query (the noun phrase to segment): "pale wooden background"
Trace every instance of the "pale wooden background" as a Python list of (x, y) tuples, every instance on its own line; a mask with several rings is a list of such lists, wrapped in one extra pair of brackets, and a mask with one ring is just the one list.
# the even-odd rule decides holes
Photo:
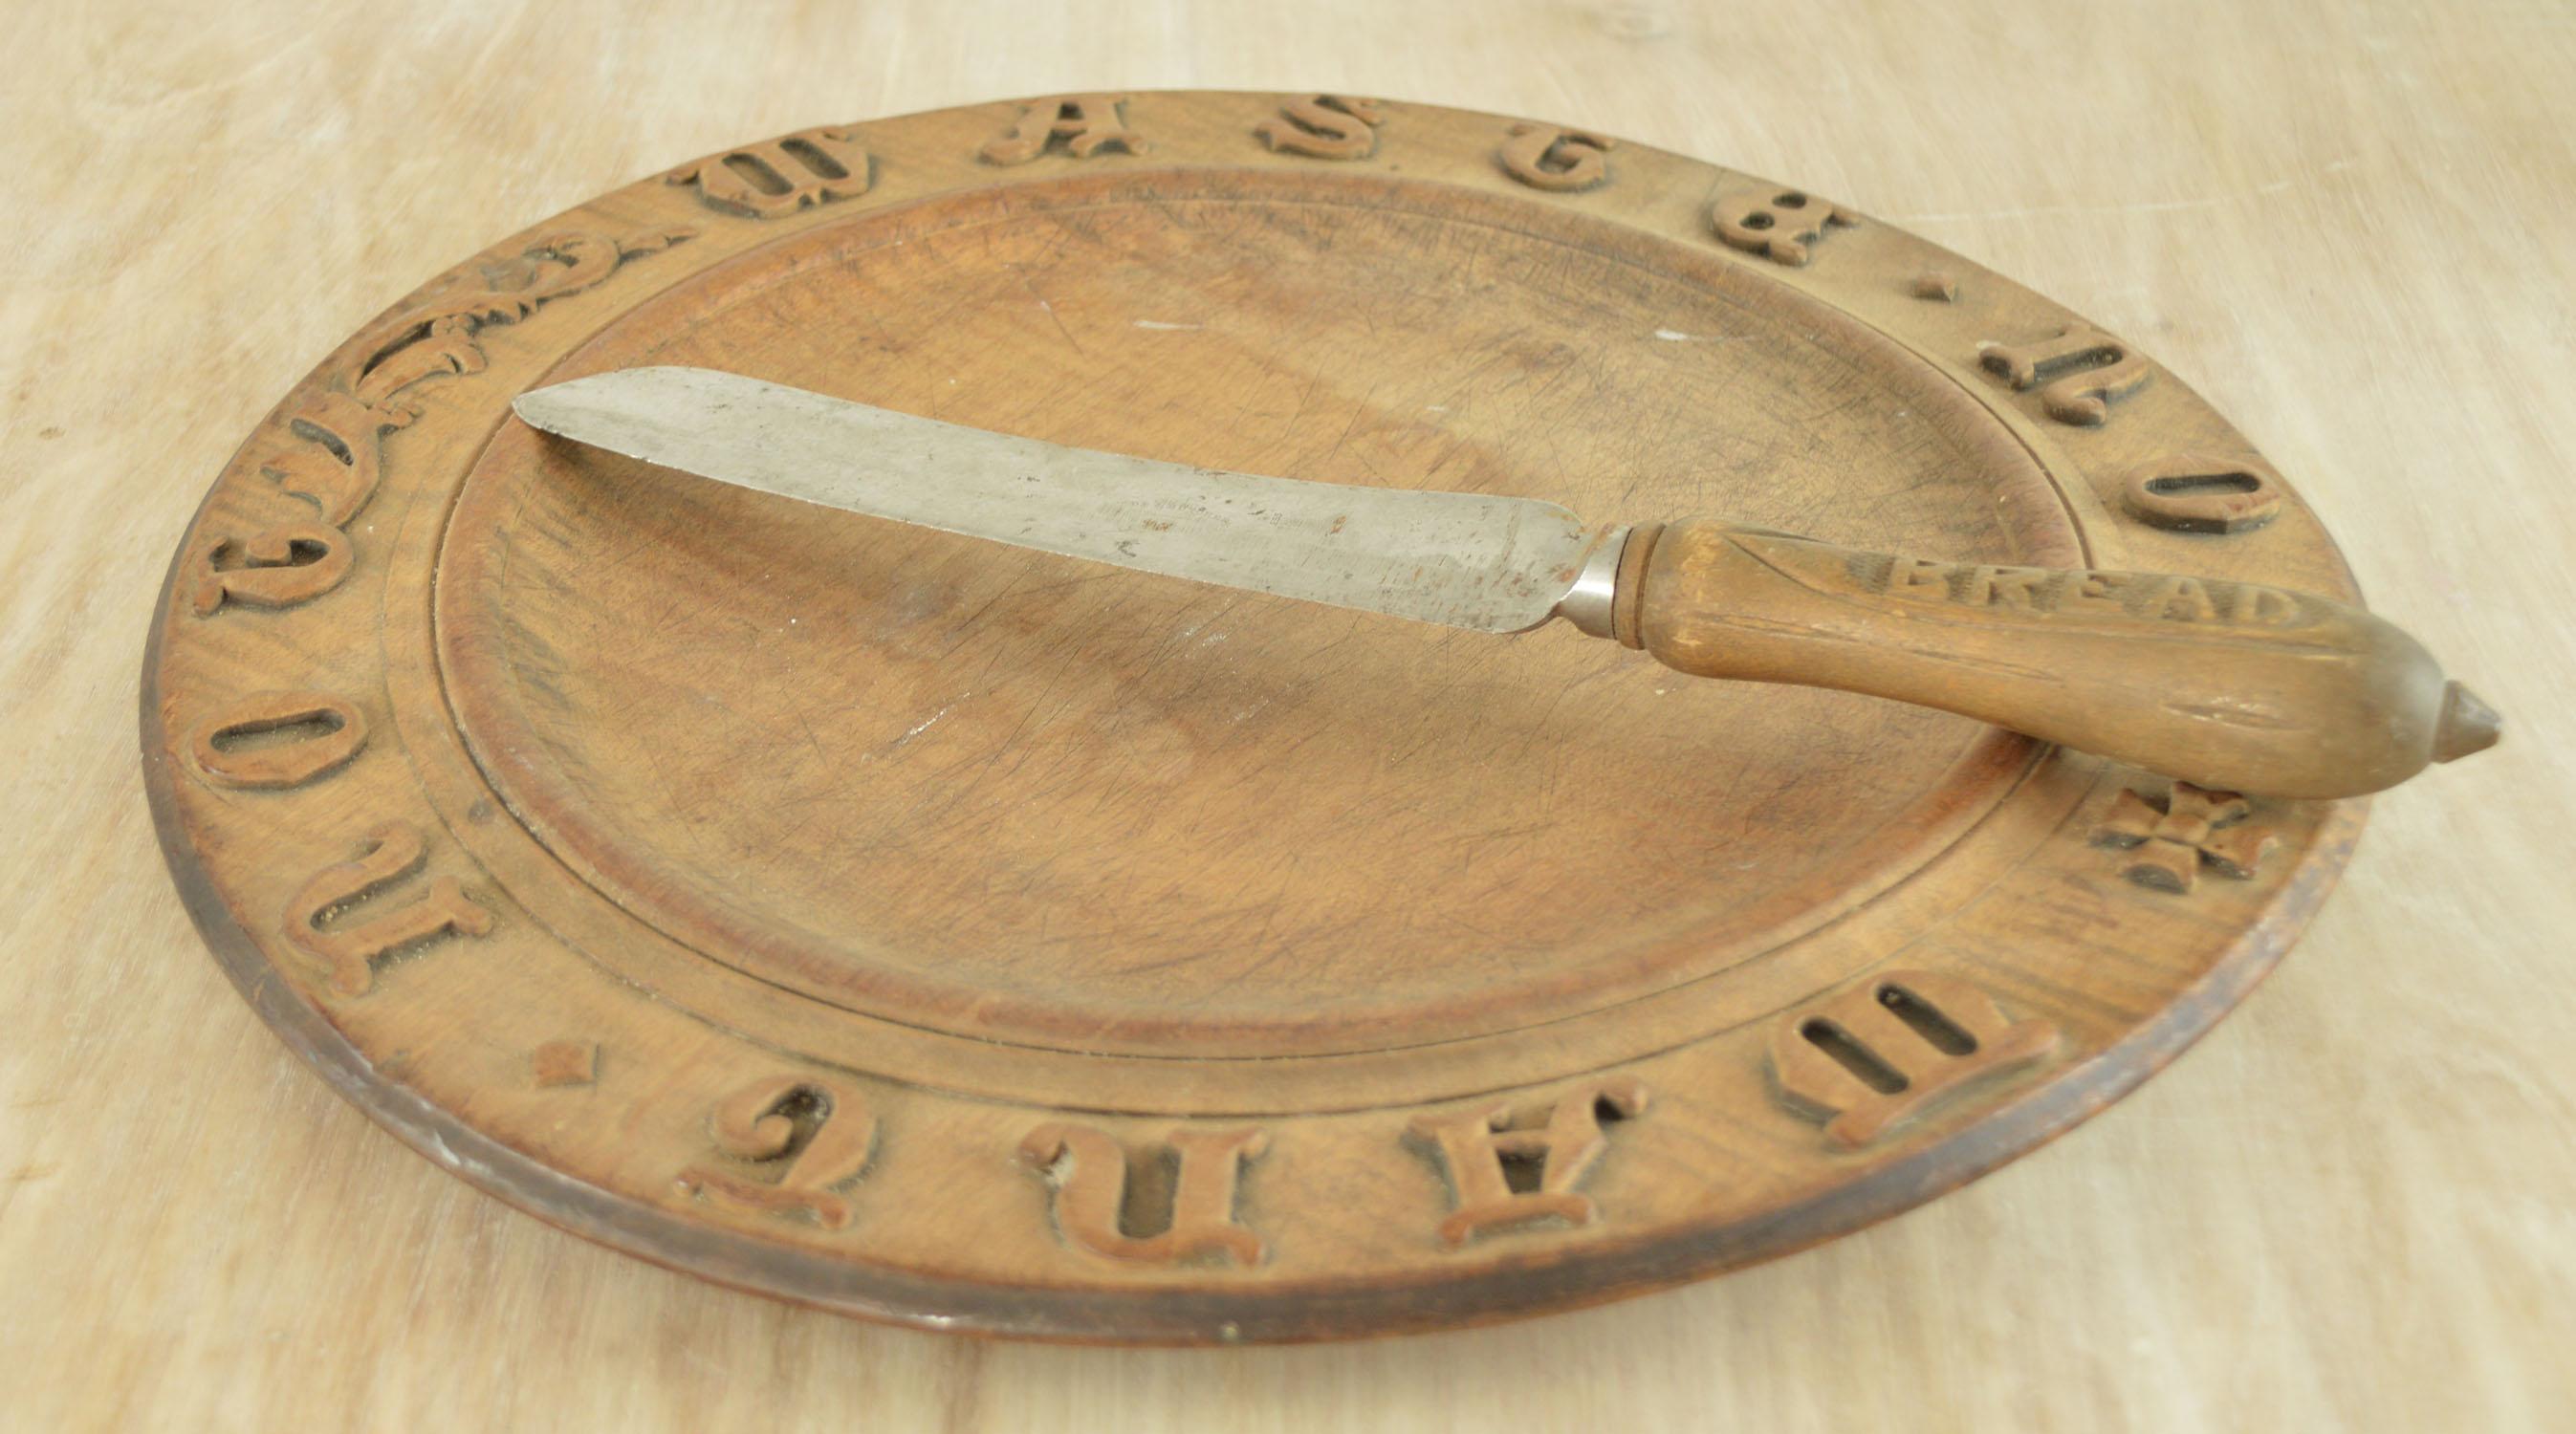
[[(1, 728), (13, 753), (0, 803), (0, 1419), (13, 1427), (1028, 1430), (2308, 1429), (2576, 1429), (2576, 791), (2570, 613), (2576, 613), (2576, 8), (2560, 0), (2453, 3), (1761, 4), (1248, 0), (1244, 3), (515, 4), (174, 6), (99, 0), (25, 7), (0, 82)], [(2372, 595), (2511, 717), (2507, 747), (2385, 797), (2344, 889), (2275, 979), (2191, 1056), (2106, 1118), (1959, 1195), (1840, 1244), (1686, 1291), (1476, 1334), (1281, 1351), (1138, 1353), (975, 1343), (872, 1328), (715, 1289), (582, 1244), (480, 1196), (396, 1146), (292, 1059), (227, 987), (184, 919), (153, 849), (130, 715), (151, 594), (194, 501), (259, 414), (338, 339), (433, 271), (591, 194), (714, 147), (799, 126), (1063, 88), (1197, 87), (1352, 91), (1548, 117), (1797, 181), (1965, 252), (2137, 340), (2233, 415), (2326, 516)]]

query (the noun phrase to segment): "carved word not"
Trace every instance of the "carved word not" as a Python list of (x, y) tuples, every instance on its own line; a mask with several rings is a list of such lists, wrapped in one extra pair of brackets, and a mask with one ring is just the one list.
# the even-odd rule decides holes
[[(285, 914), (286, 932), (294, 943), (318, 960), (331, 977), (332, 988), (344, 996), (361, 996), (373, 989), (374, 962), (404, 949), (449, 934), (481, 936), (493, 929), (492, 914), (468, 898), (457, 878), (442, 876), (431, 881), (426, 891), (398, 904), (387, 899), (387, 890), (420, 871), (427, 861), (426, 847), (420, 829), (399, 820), (381, 826), (367, 836), (358, 858), (319, 871), (288, 903)], [(379, 908), (371, 915), (352, 914), (352, 909)]]
[(1605, 154), (1616, 146), (1614, 140), (1584, 132), (1533, 123), (1514, 124), (1498, 156), (1502, 168), (1514, 178), (1532, 187), (1553, 192), (1580, 192), (1605, 184), (1611, 176)]
[(1358, 160), (1373, 155), (1377, 142), (1376, 128), (1385, 122), (1385, 113), (1379, 101), (1339, 95), (1321, 94), (1283, 104), (1279, 117), (1263, 121), (1254, 131), (1270, 151), (1337, 160)]
[(1806, 266), (1812, 257), (1812, 249), (1830, 229), (1856, 227), (1858, 219), (1830, 202), (1803, 192), (1762, 188), (1721, 196), (1712, 205), (1709, 218), (1715, 233), (1728, 245), (1792, 267)]
[(1507, 1102), (1462, 1112), (1416, 1117), (1407, 1134), (1435, 1152), (1453, 1190), (1455, 1210), (1440, 1224), (1440, 1238), (1453, 1248), (1483, 1234), (1539, 1221), (1557, 1221), (1574, 1228), (1591, 1224), (1599, 1215), (1595, 1201), (1575, 1188), (1608, 1145), (1601, 1121), (1634, 1118), (1646, 1109), (1649, 1093), (1634, 1077), (1615, 1077), (1582, 1084), (1556, 1099), (1540, 1126), (1519, 1121)]
[(1826, 1135), (1846, 1148), (1864, 1145), (1949, 1092), (1984, 1077), (2038, 1060), (2056, 1049), (2061, 1033), (2044, 1019), (2009, 1023), (1991, 998), (1963, 980), (1926, 971), (1898, 971), (1868, 981), (1782, 1023), (1775, 1031), (1770, 1058), (1781, 1090), (1797, 1104), (1831, 1115)]
[(722, 1155), (748, 1168), (693, 1163), (677, 1176), (677, 1187), (722, 1209), (753, 1215), (803, 1214), (830, 1230), (844, 1229), (852, 1219), (852, 1207), (839, 1190), (862, 1173), (875, 1147), (875, 1119), (863, 1100), (840, 1081), (826, 1076), (790, 1073), (753, 1082), (719, 1104), (709, 1123), (713, 1143)]
[(2124, 788), (2095, 834), (2096, 844), (2125, 850), (2121, 874), (2140, 885), (2177, 894), (2193, 890), (2204, 865), (2234, 879), (2250, 879), (2277, 838), (2273, 832), (2249, 821), (2253, 804), (2237, 793), (2206, 790), (2177, 781), (2161, 802)]
[(222, 787), (272, 790), (296, 787), (347, 765), (365, 745), (369, 731), (360, 710), (345, 700), (317, 693), (288, 691), (252, 693), (203, 719), (189, 731), (185, 747), (202, 778)]
[(1110, 94), (1072, 94), (1027, 101), (1012, 129), (984, 143), (979, 152), (984, 161), (998, 165), (1016, 165), (1034, 160), (1055, 147), (1076, 158), (1087, 158), (1111, 147), (1132, 155), (1145, 153), (1149, 147), (1143, 136), (1126, 126), (1121, 109), (1130, 97)]
[(2268, 465), (2250, 458), (2217, 458), (2187, 454), (2158, 459), (2130, 473), (2123, 486), (2123, 501), (2129, 512), (2152, 526), (2182, 532), (2233, 534), (2259, 529), (2277, 516), (2283, 501), (2282, 484)]
[(2150, 367), (2121, 341), (2079, 322), (2046, 339), (2023, 344), (1979, 343), (1980, 363), (1989, 371), (2005, 378), (2017, 392), (2038, 387), (2043, 410), (2059, 421), (2078, 426), (2099, 426), (2106, 421), (2110, 402), (2138, 391), (2151, 377)]
[(1126, 1214), (1132, 1191), (1126, 1153), (1114, 1136), (1087, 1126), (1051, 1122), (1032, 1131), (1019, 1146), (1020, 1159), (1047, 1181), (1052, 1190), (1057, 1224), (1067, 1239), (1088, 1252), (1109, 1259), (1168, 1265), (1204, 1256), (1220, 1256), (1247, 1267), (1261, 1262), (1264, 1242), (1235, 1218), (1239, 1170), (1267, 1150), (1267, 1135), (1253, 1128), (1218, 1131), (1175, 1129), (1155, 1154), (1166, 1165), (1170, 1184), (1166, 1210), (1135, 1222), (1160, 1226), (1149, 1233), (1132, 1233)]
[(812, 128), (707, 157), (666, 175), (669, 184), (696, 184), (701, 201), (715, 210), (755, 219), (765, 219), (793, 213), (807, 207), (866, 194), (871, 184), (871, 160), (863, 142), (848, 128)]

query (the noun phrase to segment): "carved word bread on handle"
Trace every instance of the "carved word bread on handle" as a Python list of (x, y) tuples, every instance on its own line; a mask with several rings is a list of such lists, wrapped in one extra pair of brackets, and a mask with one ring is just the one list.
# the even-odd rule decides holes
[(185, 746), (201, 778), (219, 787), (276, 790), (299, 786), (342, 768), (358, 754), (368, 739), (368, 725), (358, 708), (342, 699), (314, 692), (269, 691), (242, 696), (200, 720), (189, 730)]
[(1439, 1227), (1441, 1241), (1454, 1248), (1483, 1235), (1543, 1220), (1581, 1228), (1600, 1216), (1595, 1202), (1576, 1188), (1608, 1146), (1602, 1122), (1630, 1119), (1645, 1112), (1649, 1093), (1637, 1078), (1622, 1076), (1586, 1082), (1557, 1097), (1538, 1125), (1516, 1114), (1509, 1102), (1415, 1118), (1407, 1137), (1435, 1154), (1453, 1192), (1454, 1210)]
[(1122, 111), (1130, 96), (1096, 93), (1052, 96), (1025, 102), (1013, 127), (983, 144), (978, 155), (985, 162), (1006, 166), (1031, 162), (1054, 148), (1075, 158), (1087, 158), (1111, 148), (1132, 155), (1147, 153), (1149, 145), (1142, 135), (1126, 126)]
[(1953, 564), (1900, 556), (1888, 565), (1881, 593), (1903, 601), (2040, 613), (2079, 612), (2151, 622), (2191, 623), (2215, 626), (2284, 628), (2313, 617), (2312, 607), (2294, 593), (2261, 585), (2172, 574), (2149, 574), (2078, 569), (2056, 570), (1985, 564)]
[(1813, 248), (1833, 229), (1857, 227), (1859, 219), (1829, 201), (1802, 191), (1763, 185), (1723, 191), (1710, 207), (1709, 218), (1714, 231), (1727, 245), (1793, 267), (1806, 266), (1813, 256)]
[(866, 194), (872, 182), (871, 156), (857, 134), (846, 126), (813, 128), (715, 154), (681, 167), (665, 177), (670, 184), (695, 185), (703, 203), (718, 211), (756, 220), (792, 214), (807, 207)]
[(1255, 133), (1271, 151), (1335, 160), (1358, 160), (1371, 156), (1377, 147), (1377, 128), (1387, 119), (1380, 101), (1343, 95), (1321, 94), (1283, 104), (1280, 115), (1256, 126)]
[(1129, 1207), (1143, 1181), (1131, 1180), (1127, 1153), (1114, 1136), (1091, 1126), (1053, 1121), (1032, 1130), (1019, 1147), (1019, 1158), (1050, 1186), (1057, 1226), (1068, 1241), (1093, 1255), (1112, 1260), (1168, 1265), (1217, 1256), (1247, 1267), (1262, 1262), (1265, 1242), (1237, 1219), (1236, 1207), (1240, 1170), (1266, 1152), (1269, 1140), (1261, 1130), (1246, 1128), (1215, 1131), (1176, 1128), (1151, 1152), (1165, 1193), (1159, 1212), (1130, 1215)]
[(1774, 1031), (1770, 1060), (1780, 1090), (1796, 1105), (1828, 1115), (1827, 1137), (1848, 1149), (1865, 1145), (1949, 1093), (1990, 1075), (2034, 1062), (2057, 1049), (2059, 1030), (2047, 1020), (2008, 1021), (1991, 998), (1964, 980), (1923, 970), (1886, 972), (1784, 1020)]
[(2149, 381), (2152, 371), (2146, 361), (2121, 341), (2080, 322), (2065, 327), (2049, 338), (2025, 343), (1980, 342), (1977, 349), (1983, 368), (2005, 379), (2016, 392), (2038, 388), (2042, 407), (2052, 418), (2075, 426), (2099, 426), (2107, 420), (2110, 402), (2133, 394)]
[(345, 997), (365, 996), (374, 986), (374, 962), (418, 944), (452, 934), (481, 937), (493, 928), (493, 915), (468, 897), (456, 877), (438, 876), (422, 891), (397, 900), (393, 890), (426, 866), (427, 848), (419, 828), (396, 820), (369, 833), (357, 858), (317, 872), (288, 903), (285, 914), (286, 935), (329, 974), (333, 989)]
[(802, 1215), (833, 1231), (849, 1226), (853, 1209), (840, 1189), (861, 1175), (875, 1147), (876, 1121), (864, 1100), (842, 1080), (819, 1074), (785, 1073), (754, 1081), (720, 1103), (708, 1121), (713, 1144), (729, 1164), (697, 1163), (685, 1168), (676, 1179), (677, 1188), (729, 1212), (757, 1216)]
[(1809, 539), (1740, 528), (1723, 537), (1773, 572), (1816, 592), (1831, 595), (1863, 594), (1909, 604), (1972, 608), (2010, 614), (2076, 614), (2156, 625), (2187, 624), (2224, 628), (2293, 629), (2319, 621), (2320, 604), (2297, 593), (2261, 585), (2185, 575), (1943, 562), (1899, 555), (1860, 554)]
[(2097, 844), (2125, 851), (2120, 873), (2137, 884), (2172, 893), (2192, 892), (2204, 865), (2234, 879), (2250, 879), (2277, 838), (2266, 823), (2252, 820), (2252, 803), (2237, 793), (2210, 791), (2177, 780), (2161, 802), (2124, 787), (2093, 838)]
[(1534, 123), (1514, 124), (1498, 153), (1498, 162), (1507, 174), (1529, 186), (1549, 192), (1577, 192), (1599, 187), (1611, 178), (1606, 154), (1615, 147), (1615, 140), (1581, 131)]

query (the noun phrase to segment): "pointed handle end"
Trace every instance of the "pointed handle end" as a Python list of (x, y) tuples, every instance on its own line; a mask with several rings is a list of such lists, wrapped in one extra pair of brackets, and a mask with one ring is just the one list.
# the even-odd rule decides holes
[(2434, 762), (2448, 762), (2492, 747), (2500, 740), (2502, 720), (2497, 712), (2462, 683), (2452, 680), (2447, 684), (2444, 701), (2437, 723), (2433, 751)]

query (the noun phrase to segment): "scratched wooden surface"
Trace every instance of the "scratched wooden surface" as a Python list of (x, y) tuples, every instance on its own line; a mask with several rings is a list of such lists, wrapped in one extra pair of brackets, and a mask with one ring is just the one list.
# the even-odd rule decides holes
[[(1175, 1429), (2561, 1428), (2576, 1400), (2576, 1063), (2567, 967), (2576, 896), (2565, 858), (2576, 746), (2570, 344), (2576, 341), (2576, 13), (2557, 3), (2090, 6), (2055, 16), (2025, 4), (1748, 7), (1512, 0), (1446, 5), (1236, 3), (1133, 9), (923, 0), (772, 15), (755, 7), (466, 4), (374, 12), (250, 3), (203, 15), (104, 0), (34, 12), (14, 37), (0, 135), (15, 198), (0, 214), (0, 472), (8, 475), (0, 714), (17, 754), (0, 795), (0, 1367), (12, 1371), (0, 1426), (707, 1428)], [(1805, 183), (2025, 281), (2139, 343), (2227, 410), (2337, 530), (2368, 593), (2509, 715), (2507, 745), (2384, 797), (2343, 889), (2281, 972), (2209, 1040), (2115, 1112), (1965, 1192), (1839, 1244), (1685, 1291), (1496, 1330), (1337, 1348), (1164, 1354), (978, 1344), (872, 1328), (728, 1293), (589, 1246), (485, 1199), (400, 1149), (291, 1058), (217, 974), (167, 885), (143, 805), (130, 715), (150, 597), (186, 516), (236, 441), (329, 346), (423, 278), (491, 240), (654, 167), (785, 129), (1023, 93), (1114, 86), (1358, 91), (1560, 120)]]

